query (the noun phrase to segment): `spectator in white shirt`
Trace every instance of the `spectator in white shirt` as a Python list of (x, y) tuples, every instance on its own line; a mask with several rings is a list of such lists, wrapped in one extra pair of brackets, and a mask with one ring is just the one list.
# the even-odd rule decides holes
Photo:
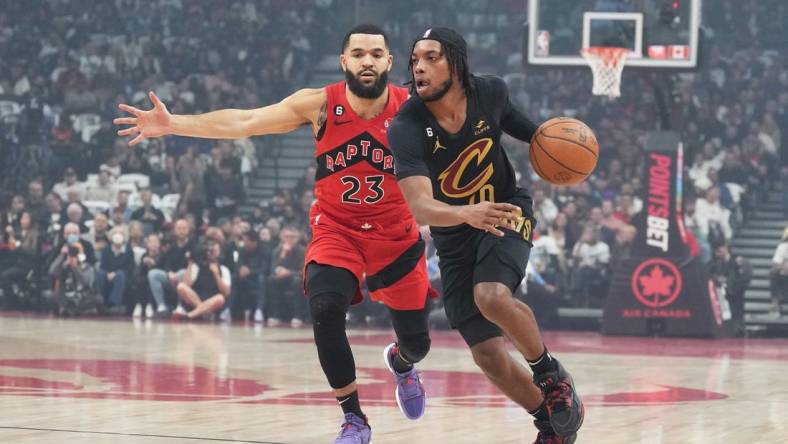
[(116, 155), (112, 155), (105, 164), (101, 164), (100, 169), (102, 171), (107, 171), (113, 180), (116, 180), (121, 174), (120, 158)]
[(713, 142), (710, 141), (705, 143), (702, 153), (696, 155), (688, 174), (693, 181), (697, 181), (703, 178), (708, 178), (708, 173), (710, 169), (718, 170), (722, 168), (726, 154), (726, 150), (721, 150), (715, 146)]
[(76, 171), (71, 167), (67, 167), (64, 172), (64, 181), (54, 185), (53, 191), (59, 195), (64, 201), (68, 199), (68, 191), (74, 191), (78, 192), (79, 198), (80, 201), (84, 199), (85, 193), (85, 184), (78, 181)]
[(710, 188), (706, 191), (705, 198), (700, 198), (696, 200), (696, 204), (695, 213), (699, 228), (704, 237), (707, 238), (712, 248), (732, 238), (732, 228), (730, 224), (730, 211), (720, 204), (720, 189), (715, 186)]
[(574, 260), (575, 272), (573, 284), (574, 290), (574, 296), (586, 306), (590, 306), (592, 297), (602, 295), (607, 285), (607, 267), (610, 260), (610, 250), (608, 245), (600, 240), (598, 230), (590, 226), (584, 228), (580, 241), (573, 248), (572, 256)]
[(87, 187), (86, 196), (86, 200), (95, 201), (101, 201), (111, 203), (116, 201), (118, 190), (117, 185), (113, 183), (109, 170), (105, 168), (100, 171), (98, 178), (98, 182)]
[(550, 226), (558, 213), (558, 209), (554, 202), (548, 197), (543, 189), (538, 188), (533, 191), (533, 207), (537, 221), (544, 226)]

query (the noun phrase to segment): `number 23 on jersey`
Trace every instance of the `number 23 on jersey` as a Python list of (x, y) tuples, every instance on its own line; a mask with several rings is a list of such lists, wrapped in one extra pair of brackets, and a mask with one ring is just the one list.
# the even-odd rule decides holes
[[(359, 177), (347, 175), (340, 178), (341, 182), (347, 187), (342, 194), (342, 202), (352, 204), (361, 204), (362, 202), (360, 195), (367, 194), (362, 201), (369, 204), (374, 204), (380, 201), (384, 196), (384, 190), (382, 186), (384, 179), (384, 175), (372, 175), (364, 177), (362, 181)], [(367, 191), (361, 192), (363, 186)]]

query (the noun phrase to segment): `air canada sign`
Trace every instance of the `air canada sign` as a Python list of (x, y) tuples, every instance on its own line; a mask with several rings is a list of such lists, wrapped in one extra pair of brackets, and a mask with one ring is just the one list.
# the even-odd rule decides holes
[(658, 258), (644, 260), (634, 271), (631, 278), (631, 290), (636, 299), (642, 304), (643, 308), (624, 309), (622, 316), (629, 318), (691, 318), (691, 313), (689, 309), (670, 309), (670, 305), (680, 296), (683, 285), (682, 274), (673, 263), (665, 259)]
[(709, 295), (708, 275), (697, 257), (691, 257), (686, 241), (688, 235), (683, 224), (683, 151), (677, 134), (666, 132), (650, 133), (646, 141), (646, 175), (642, 192), (643, 210), (633, 218), (637, 233), (629, 259), (616, 262), (613, 280), (603, 314), (603, 332), (614, 334), (662, 334), (674, 336), (718, 336), (722, 326), (715, 313), (720, 313), (719, 300)]

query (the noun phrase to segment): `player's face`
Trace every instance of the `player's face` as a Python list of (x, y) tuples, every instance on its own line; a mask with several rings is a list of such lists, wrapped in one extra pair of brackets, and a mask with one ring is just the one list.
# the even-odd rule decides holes
[(372, 99), (380, 97), (386, 89), (388, 74), (392, 66), (393, 58), (385, 43), (384, 37), (380, 35), (366, 34), (352, 34), (346, 48), (340, 58), (341, 67), (345, 73), (348, 86), (352, 93), (359, 97)]
[(411, 58), (415, 85), (417, 94), (426, 102), (438, 100), (446, 94), (453, 84), (448, 61), (442, 51), (440, 42), (433, 40), (420, 40), (415, 44)]

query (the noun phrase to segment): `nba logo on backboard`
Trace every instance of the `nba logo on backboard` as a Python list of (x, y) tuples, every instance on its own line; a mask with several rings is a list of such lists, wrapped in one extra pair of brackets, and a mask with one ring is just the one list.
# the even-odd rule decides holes
[(549, 31), (544, 30), (540, 30), (537, 35), (536, 48), (536, 54), (539, 56), (549, 56), (550, 39), (550, 35)]

